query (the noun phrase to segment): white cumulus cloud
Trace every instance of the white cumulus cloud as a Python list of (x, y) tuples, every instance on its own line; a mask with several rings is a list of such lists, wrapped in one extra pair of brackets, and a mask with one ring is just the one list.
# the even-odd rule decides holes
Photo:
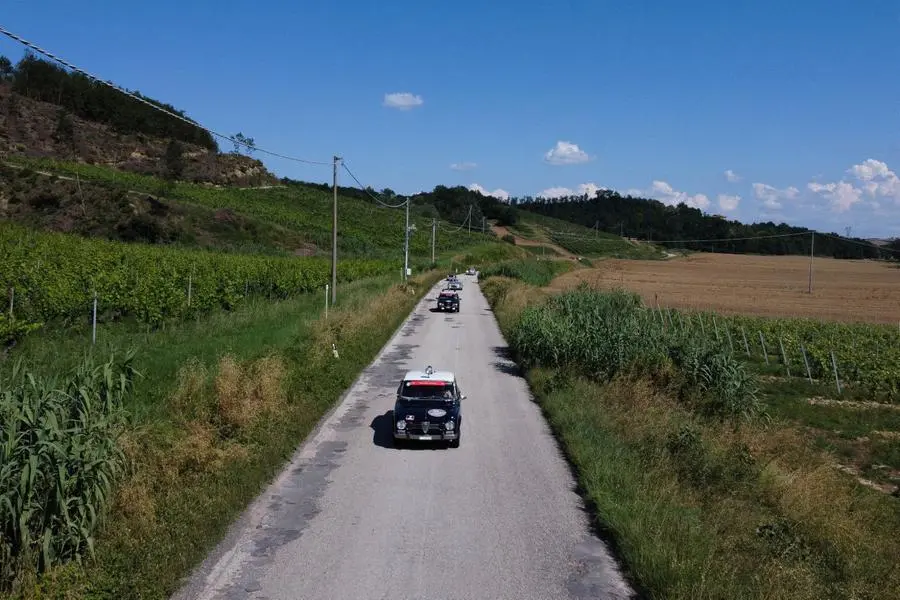
[(853, 205), (861, 201), (862, 190), (855, 187), (851, 184), (844, 181), (839, 182), (823, 184), (813, 182), (808, 184), (808, 189), (823, 196), (829, 200), (834, 211), (839, 212), (843, 212), (850, 209)]
[[(877, 210), (882, 206), (880, 200), (885, 199), (893, 200), (896, 204), (900, 204), (900, 178), (882, 161), (870, 158), (849, 168), (846, 172), (849, 176), (850, 182), (845, 178), (839, 181), (822, 184), (814, 181), (807, 184), (808, 189), (829, 201), (832, 211), (839, 213), (850, 210), (854, 205), (864, 203)], [(871, 199), (867, 202), (863, 202), (864, 194)]]
[(881, 197), (894, 199), (900, 204), (900, 178), (884, 162), (873, 159), (868, 159), (862, 163), (851, 167), (847, 172), (853, 175), (862, 183), (862, 187), (869, 196), (875, 198)]
[(466, 171), (474, 169), (477, 167), (477, 164), (473, 162), (463, 162), (459, 163), (454, 163), (450, 165), (450, 169), (457, 171)]
[(503, 188), (498, 188), (492, 191), (489, 191), (477, 183), (473, 183), (467, 187), (469, 190), (478, 192), (485, 196), (491, 196), (499, 199), (505, 201), (509, 199), (510, 195), (507, 191), (502, 189)]
[(593, 198), (599, 190), (608, 189), (591, 182), (581, 184), (575, 189), (564, 187), (552, 187), (544, 190), (538, 194), (539, 197), (548, 198), (556, 198), (587, 195), (589, 198)]
[(707, 209), (710, 205), (710, 199), (704, 194), (697, 194), (691, 195), (685, 192), (676, 190), (667, 182), (658, 180), (654, 180), (650, 189), (647, 193), (653, 198), (657, 199), (665, 204), (674, 206), (683, 203), (691, 207), (703, 210)]
[(654, 180), (649, 189), (641, 189), (631, 188), (625, 191), (625, 195), (629, 195), (633, 197), (652, 198), (660, 201), (667, 205), (674, 206), (683, 203), (687, 206), (704, 210), (710, 206), (710, 199), (704, 194), (696, 194), (692, 195), (681, 191), (676, 190), (667, 182), (658, 180)]
[(725, 178), (732, 183), (741, 181), (741, 176), (740, 176), (732, 170), (728, 168), (724, 173)]
[(761, 183), (753, 183), (753, 188), (755, 197), (762, 201), (764, 207), (768, 209), (781, 209), (783, 201), (795, 199), (799, 196), (799, 191), (796, 187), (792, 186), (783, 189), (779, 189), (767, 184)]
[(718, 202), (719, 206), (722, 210), (727, 212), (734, 211), (738, 206), (741, 200), (741, 196), (737, 195), (732, 195), (720, 194), (718, 197)]
[(393, 93), (385, 94), (383, 104), (387, 107), (402, 110), (408, 110), (422, 105), (425, 102), (421, 96), (406, 92), (399, 92), (397, 93)]
[(589, 161), (590, 157), (586, 152), (580, 149), (578, 145), (567, 141), (558, 141), (554, 147), (545, 153), (545, 161), (551, 164), (558, 165), (567, 165), (584, 163)]

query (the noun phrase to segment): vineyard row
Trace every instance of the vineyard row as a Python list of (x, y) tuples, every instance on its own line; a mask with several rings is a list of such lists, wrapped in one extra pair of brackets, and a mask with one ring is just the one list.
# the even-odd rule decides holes
[(770, 364), (781, 364), (786, 375), (831, 382), (839, 391), (848, 384), (859, 387), (874, 400), (896, 402), (900, 397), (900, 331), (893, 327), (873, 324), (824, 322), (810, 319), (767, 318), (735, 315), (725, 316), (712, 313), (678, 311), (656, 307), (656, 317), (668, 327), (691, 336), (701, 336), (716, 340), (731, 352)]
[[(131, 318), (154, 326), (166, 319), (220, 309), (230, 309), (247, 297), (282, 298), (323, 288), (330, 280), (330, 261), (319, 258), (269, 257), (220, 253), (86, 239), (63, 234), (40, 233), (5, 223), (0, 229), (0, 289), (9, 293), (5, 321), (41, 323), (85, 318), (96, 296), (100, 310), (98, 317), (101, 321)], [(355, 259), (338, 261), (338, 281), (343, 282), (386, 273), (397, 267), (390, 261)]]

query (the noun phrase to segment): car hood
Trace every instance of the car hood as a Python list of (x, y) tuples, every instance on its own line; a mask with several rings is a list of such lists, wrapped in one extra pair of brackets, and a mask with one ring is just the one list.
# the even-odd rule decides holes
[[(457, 412), (457, 408), (451, 403), (446, 403), (442, 401), (414, 401), (410, 402), (397, 402), (395, 406), (395, 416), (396, 420), (411, 420), (406, 418), (412, 416), (412, 421), (417, 422), (425, 420), (434, 421), (441, 421), (451, 416), (455, 416)], [(445, 414), (440, 414), (441, 410)]]

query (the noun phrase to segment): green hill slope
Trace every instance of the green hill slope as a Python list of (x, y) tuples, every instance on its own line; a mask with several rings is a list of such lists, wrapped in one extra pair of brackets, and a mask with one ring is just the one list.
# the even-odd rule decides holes
[(645, 243), (633, 242), (618, 236), (579, 225), (528, 211), (515, 209), (516, 223), (508, 227), (512, 233), (528, 240), (540, 243), (556, 245), (577, 256), (591, 258), (604, 257), (646, 259), (663, 257), (663, 253), (658, 247)]
[[(6, 218), (33, 227), (118, 240), (174, 244), (221, 250), (313, 256), (331, 254), (332, 195), (314, 187), (298, 184), (252, 189), (169, 182), (154, 177), (118, 171), (108, 167), (55, 161), (17, 159), (17, 164), (27, 169), (6, 169)], [(356, 198), (338, 197), (338, 249), (341, 256), (399, 260), (402, 265), (404, 209), (389, 209)], [(436, 255), (461, 251), (492, 238), (439, 220), (435, 242)], [(417, 227), (410, 240), (410, 262), (430, 261), (432, 219), (421, 215), (420, 206), (411, 212), (410, 222)], [(68, 179), (51, 178), (41, 173), (51, 173)]]

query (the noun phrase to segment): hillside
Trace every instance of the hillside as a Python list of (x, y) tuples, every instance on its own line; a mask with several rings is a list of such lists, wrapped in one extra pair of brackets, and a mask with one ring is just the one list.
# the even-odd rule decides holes
[(619, 236), (589, 228), (566, 221), (544, 216), (533, 212), (515, 209), (516, 223), (509, 227), (510, 232), (526, 240), (527, 245), (535, 244), (555, 249), (557, 253), (564, 254), (568, 253), (580, 257), (601, 257), (646, 259), (661, 258), (665, 255), (659, 247), (643, 242), (626, 239)]
[[(684, 205), (670, 206), (656, 200), (623, 196), (612, 190), (600, 190), (594, 198), (579, 197), (550, 199), (538, 198), (513, 199), (512, 203), (519, 211), (558, 219), (586, 227), (624, 232), (625, 237), (651, 241), (664, 239), (666, 247), (702, 251), (763, 254), (809, 254), (812, 229), (768, 222), (750, 225), (718, 216), (704, 215), (701, 210)], [(884, 248), (862, 239), (842, 239), (835, 233), (816, 235), (815, 255), (839, 258), (894, 258), (900, 247), (896, 242)], [(728, 241), (697, 242), (689, 240), (724, 240)]]
[[(51, 158), (106, 166), (124, 171), (220, 185), (258, 186), (278, 183), (259, 160), (235, 153), (220, 153), (214, 139), (204, 131), (161, 113), (116, 91), (70, 74), (48, 62), (26, 56), (6, 74), (0, 68), (0, 159), (6, 160), (12, 157)], [(170, 106), (153, 101), (176, 114), (184, 114)], [(167, 160), (167, 151), (175, 153)]]
[[(149, 176), (119, 172), (103, 166), (31, 160), (21, 161), (20, 168), (7, 167), (0, 183), (0, 217), (38, 228), (116, 240), (167, 243), (212, 249), (312, 256), (330, 254), (331, 241), (332, 195), (315, 188), (296, 183), (267, 189), (213, 188), (197, 184), (168, 182)], [(402, 260), (404, 210), (384, 208), (355, 198), (339, 197), (338, 246), (341, 255)], [(446, 222), (439, 222), (434, 252), (458, 251), (486, 240), (485, 236)], [(431, 218), (416, 210), (410, 220), (417, 228), (410, 240), (411, 261), (431, 260)]]

